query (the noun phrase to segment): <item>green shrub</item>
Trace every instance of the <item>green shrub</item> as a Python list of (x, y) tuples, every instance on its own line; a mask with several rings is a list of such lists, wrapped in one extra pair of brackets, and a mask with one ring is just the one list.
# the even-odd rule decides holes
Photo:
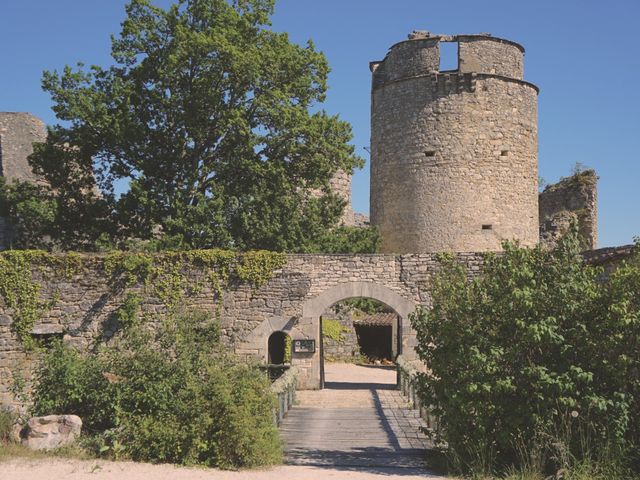
[(601, 459), (603, 452), (614, 457), (638, 447), (640, 339), (640, 270), (636, 260), (622, 267), (604, 284), (599, 280), (602, 270), (585, 265), (579, 253), (579, 240), (575, 228), (553, 252), (541, 248), (527, 249), (506, 242), (503, 255), (487, 255), (482, 276), (470, 282), (464, 268), (451, 259), (444, 259), (442, 269), (432, 284), (432, 309), (417, 312), (411, 320), (419, 338), (418, 354), (430, 369), (420, 377), (420, 394), (424, 403), (431, 406), (439, 421), (436, 437), (445, 447), (456, 470), (483, 472), (501, 471), (510, 466), (529, 467), (535, 471), (551, 472), (592, 459)]
[(269, 389), (269, 382), (257, 368), (239, 362), (224, 351), (220, 344), (219, 325), (200, 312), (184, 312), (169, 318), (153, 331), (140, 322), (131, 322), (120, 338), (93, 355), (86, 356), (57, 344), (45, 357), (38, 376), (35, 391), (35, 411), (39, 414), (58, 412), (78, 414), (83, 419), (86, 430), (95, 436), (90, 443), (97, 451), (111, 457), (123, 457), (143, 461), (195, 464), (232, 468), (273, 464), (281, 461), (281, 447), (272, 416), (274, 401)]
[(13, 428), (18, 418), (17, 414), (13, 412), (8, 409), (0, 407), (0, 444), (4, 444), (9, 443), (12, 439), (12, 434)]

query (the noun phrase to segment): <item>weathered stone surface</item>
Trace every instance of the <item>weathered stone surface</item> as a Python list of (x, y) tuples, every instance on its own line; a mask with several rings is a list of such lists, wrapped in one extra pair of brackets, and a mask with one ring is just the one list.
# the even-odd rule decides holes
[(597, 248), (598, 232), (597, 189), (597, 182), (598, 178), (594, 170), (585, 170), (546, 187), (539, 197), (540, 238), (542, 243), (550, 247), (554, 246), (559, 238), (567, 231), (572, 221), (577, 220), (585, 251)]
[[(409, 350), (414, 334), (410, 326), (408, 316), (418, 304), (429, 304), (427, 285), (440, 266), (435, 254), (415, 255), (288, 255), (286, 264), (264, 285), (258, 288), (244, 284), (234, 284), (225, 289), (221, 299), (208, 282), (202, 282), (203, 272), (195, 266), (185, 269), (186, 281), (193, 283), (200, 281), (202, 289), (184, 298), (184, 305), (219, 314), (223, 343), (240, 355), (267, 362), (267, 340), (274, 331), (283, 331), (295, 339), (314, 339), (319, 346), (319, 318), (332, 304), (348, 298), (359, 297), (373, 298), (393, 308), (399, 316), (402, 349)], [(98, 342), (104, 342), (117, 335), (120, 327), (113, 313), (124, 303), (126, 292), (114, 292), (104, 271), (100, 255), (82, 255), (78, 272), (71, 278), (43, 273), (38, 267), (34, 267), (34, 278), (42, 285), (40, 297), (45, 304), (55, 304), (45, 311), (33, 330), (57, 333), (64, 329), (63, 343), (85, 352)], [(11, 326), (14, 313), (0, 299), (0, 338), (0, 404), (20, 405), (21, 401), (11, 391), (15, 373), (26, 381), (25, 392), (30, 391), (39, 356), (36, 352), (26, 352)], [(293, 363), (301, 368), (300, 383), (303, 388), (317, 387), (320, 376), (320, 351), (313, 354), (294, 355)], [(141, 310), (147, 314), (149, 325), (160, 324), (166, 308), (154, 294), (154, 289), (139, 285), (131, 288), (141, 296)], [(460, 261), (474, 274), (478, 272), (482, 261), (481, 254), (459, 254)], [(410, 351), (400, 351), (405, 355), (410, 356)]]
[(59, 324), (52, 324), (43, 324), (37, 325), (30, 331), (34, 335), (62, 335), (64, 332), (64, 327)]
[[(20, 112), (0, 112), (0, 176), (4, 176), (9, 181), (15, 180), (37, 182), (42, 181), (33, 172), (26, 158), (33, 152), (33, 143), (46, 141), (46, 129), (44, 123), (38, 118), (28, 113)], [(11, 226), (4, 218), (0, 217), (0, 249), (8, 245), (13, 234)]]
[[(333, 193), (340, 197), (345, 203), (341, 223), (348, 226), (362, 226), (356, 224), (355, 214), (352, 208), (352, 194), (351, 190), (352, 182), (352, 175), (342, 170), (338, 170), (330, 180), (329, 185)], [(312, 195), (319, 196), (325, 194), (320, 190), (312, 191)]]
[[(417, 36), (392, 46), (384, 61), (373, 63), (371, 153), (371, 224), (378, 227), (383, 237), (382, 251), (392, 253), (423, 253), (443, 251), (498, 251), (504, 239), (518, 239), (525, 247), (538, 244), (537, 103), (537, 87), (522, 80), (523, 48), (513, 42), (484, 35), (464, 35), (449, 37), (441, 36)], [(458, 41), (460, 68), (453, 71), (439, 72), (440, 45), (441, 41)]]
[(70, 444), (80, 435), (82, 424), (80, 417), (73, 415), (49, 415), (42, 417), (34, 417), (30, 419), (21, 433), (22, 441), (23, 445), (33, 450), (50, 450)]
[(33, 142), (44, 142), (46, 138), (46, 129), (44, 123), (38, 118), (28, 113), (18, 112), (0, 112), (0, 175), (10, 180), (31, 181), (35, 182), (39, 179), (33, 172), (27, 161), (27, 157), (33, 152)]

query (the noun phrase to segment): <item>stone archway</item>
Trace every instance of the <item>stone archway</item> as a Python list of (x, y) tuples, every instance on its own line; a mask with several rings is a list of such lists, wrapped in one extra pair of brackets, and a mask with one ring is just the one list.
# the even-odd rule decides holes
[[(307, 337), (315, 340), (317, 346), (321, 343), (320, 318), (327, 308), (340, 301), (359, 297), (370, 298), (383, 303), (394, 310), (398, 315), (398, 330), (397, 334), (400, 339), (398, 353), (407, 356), (413, 356), (413, 344), (410, 340), (412, 336), (409, 316), (416, 308), (415, 302), (404, 297), (387, 287), (373, 282), (345, 282), (334, 286), (315, 296), (305, 301), (302, 310), (302, 316), (298, 323), (299, 328), (306, 333)], [(301, 380), (301, 387), (311, 389), (321, 388), (321, 354), (318, 347), (313, 355), (293, 353), (292, 363), (303, 366), (306, 373)]]

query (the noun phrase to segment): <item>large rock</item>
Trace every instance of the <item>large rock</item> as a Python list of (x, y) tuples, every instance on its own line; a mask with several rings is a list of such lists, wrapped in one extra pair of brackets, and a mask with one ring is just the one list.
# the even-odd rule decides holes
[(73, 415), (50, 415), (42, 417), (34, 417), (30, 419), (21, 434), (23, 445), (33, 450), (51, 450), (72, 443), (80, 433), (82, 425), (80, 417)]

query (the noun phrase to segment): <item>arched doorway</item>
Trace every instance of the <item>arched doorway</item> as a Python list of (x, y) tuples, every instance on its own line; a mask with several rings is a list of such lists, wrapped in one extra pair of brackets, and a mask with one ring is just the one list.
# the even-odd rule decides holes
[[(321, 316), (331, 306), (341, 301), (356, 298), (368, 298), (373, 299), (387, 306), (397, 314), (397, 320), (395, 324), (395, 331), (397, 351), (393, 352), (394, 356), (400, 354), (410, 357), (416, 356), (413, 350), (415, 339), (410, 326), (409, 316), (415, 309), (415, 302), (404, 297), (396, 291), (388, 287), (372, 282), (346, 282), (331, 287), (313, 298), (307, 300), (303, 306), (303, 313), (299, 323), (314, 338), (319, 347), (312, 357), (306, 356), (300, 358), (301, 361), (311, 361), (309, 375), (304, 381), (304, 388), (323, 388), (323, 364)], [(295, 354), (292, 362), (296, 363), (297, 359)]]
[(370, 298), (354, 298), (338, 302), (325, 311), (322, 316), (322, 324), (323, 350), (326, 360), (330, 361), (365, 362), (375, 363), (377, 361), (394, 361), (398, 351), (397, 338), (397, 325), (398, 315), (393, 309), (382, 303)]
[(324, 312), (320, 319), (320, 364), (321, 388), (324, 388), (327, 377), (327, 365), (352, 364), (393, 367), (400, 348), (398, 341), (398, 314), (387, 305), (374, 299), (359, 297), (337, 302)]
[(291, 343), (289, 335), (281, 331), (278, 331), (271, 334), (268, 340), (268, 364), (273, 365), (283, 365), (291, 362)]
[(274, 380), (282, 375), (290, 365), (291, 361), (291, 338), (287, 333), (280, 331), (276, 331), (271, 334), (268, 339), (267, 350), (267, 367), (270, 379)]

